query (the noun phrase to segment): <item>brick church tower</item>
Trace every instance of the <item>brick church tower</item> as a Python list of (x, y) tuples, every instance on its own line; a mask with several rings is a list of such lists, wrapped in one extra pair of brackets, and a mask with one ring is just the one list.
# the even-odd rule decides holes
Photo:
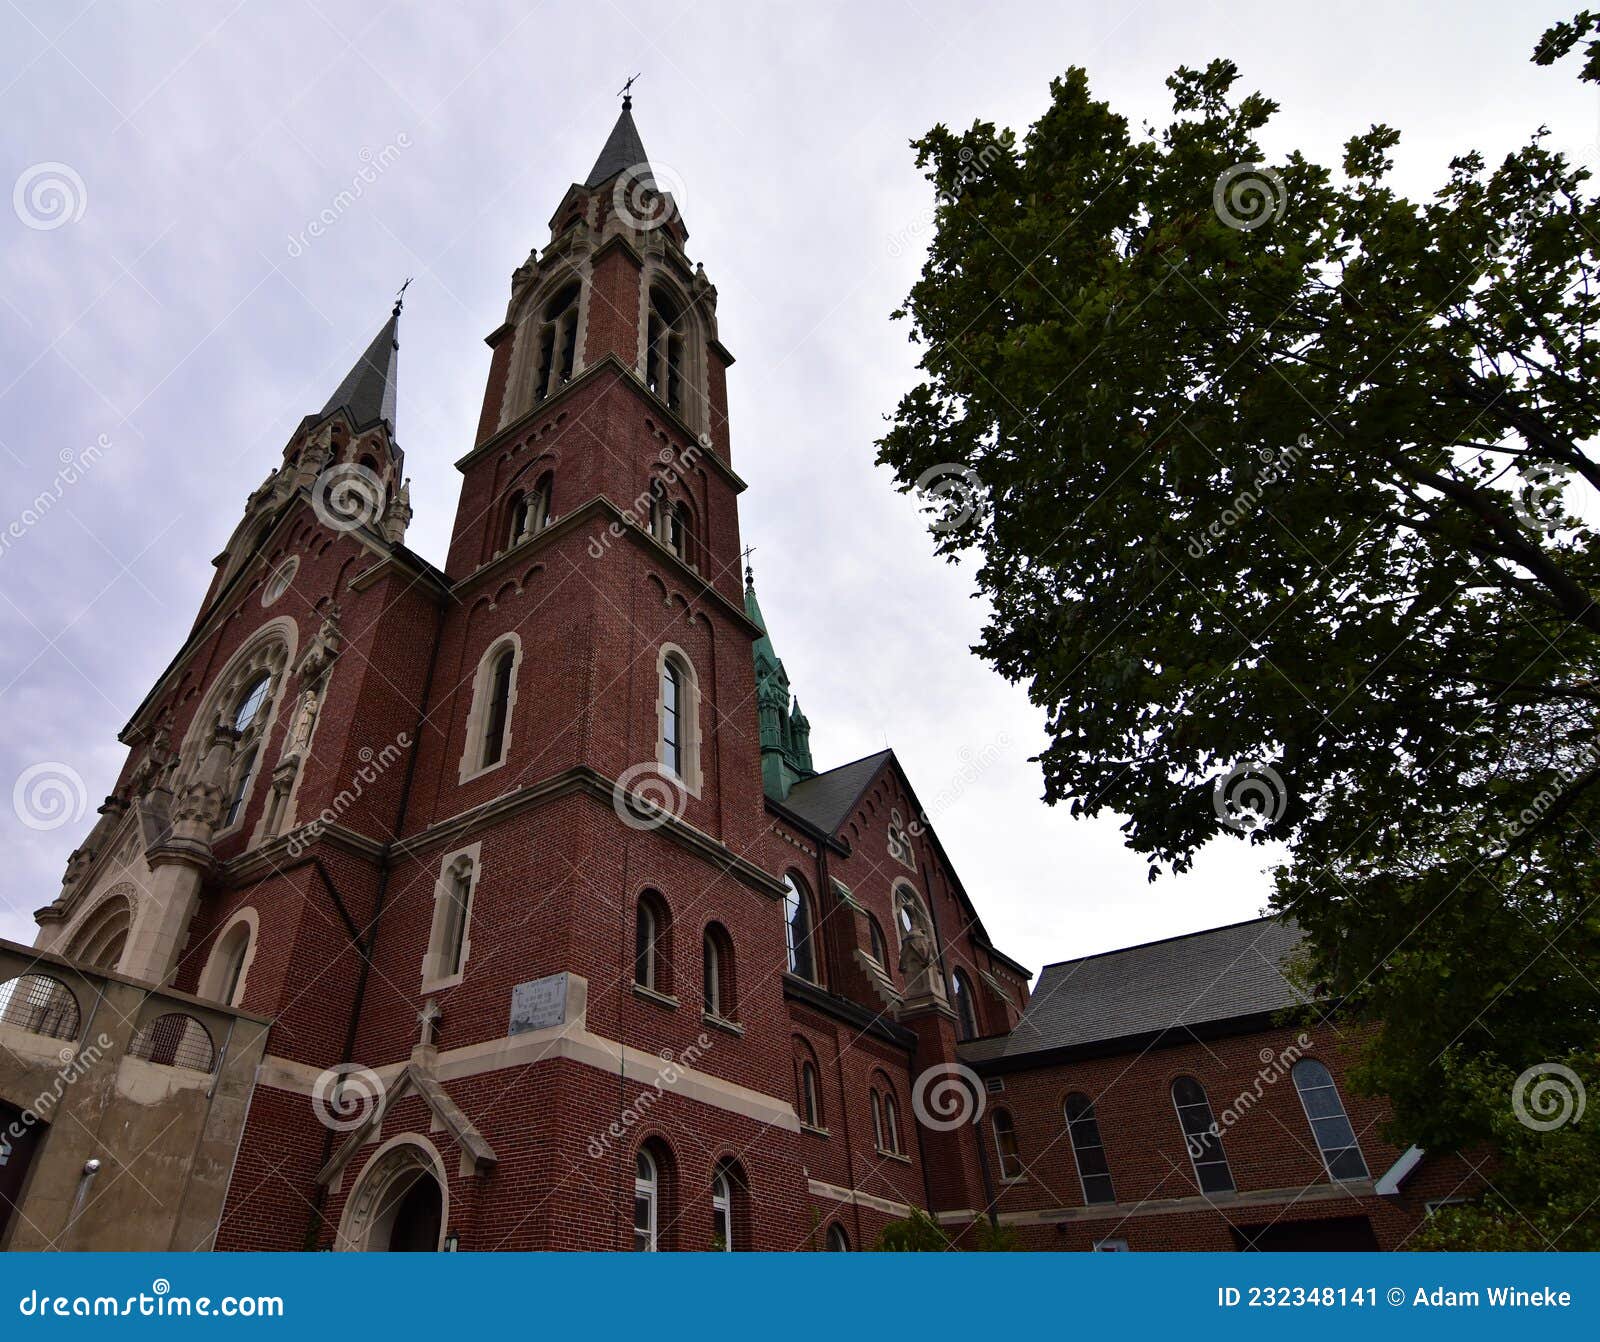
[[(411, 505), (396, 421), (400, 304), (320, 412), (302, 420), (229, 541), (189, 638), (123, 730), (129, 762), (40, 923), (39, 949), (63, 963), (168, 995), (224, 1057), (237, 1022), (266, 1031), (235, 1147), (213, 1172), (225, 1196), (210, 1243), (221, 1249), (860, 1248), (913, 1206), (956, 1212), (984, 1205), (985, 1160), (967, 1132), (923, 1122), (919, 1078), (953, 1072), (958, 1039), (1009, 1030), (1027, 1003), (1027, 972), (993, 948), (892, 751), (821, 772), (742, 557), (717, 289), (688, 255), (686, 221), (654, 180), (627, 101), (591, 172), (558, 203), (547, 242), (515, 270), (504, 322), (488, 336), (491, 369), (443, 570), (405, 547)], [(152, 1061), (185, 1073), (181, 1025)]]

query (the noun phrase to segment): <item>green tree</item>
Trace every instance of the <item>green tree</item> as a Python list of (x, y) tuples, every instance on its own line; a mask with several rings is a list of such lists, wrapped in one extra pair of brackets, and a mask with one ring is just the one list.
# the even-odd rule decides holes
[[(1600, 426), (1600, 307), (1595, 285), (1600, 213), (1586, 170), (1548, 148), (1544, 130), (1493, 167), (1476, 151), (1457, 156), (1431, 199), (1410, 201), (1388, 183), (1398, 131), (1380, 125), (1350, 139), (1337, 172), (1295, 153), (1268, 165), (1256, 140), (1278, 107), (1259, 92), (1239, 97), (1231, 61), (1173, 74), (1174, 120), (1136, 133), (1072, 70), (1052, 84), (1051, 104), (1022, 140), (981, 121), (960, 135), (940, 125), (914, 145), (939, 201), (929, 257), (904, 309), (924, 376), (900, 402), (879, 457), (928, 502), (942, 553), (974, 553), (990, 614), (978, 651), (1045, 710), (1045, 797), (1084, 815), (1120, 813), (1127, 842), (1160, 871), (1182, 871), (1213, 838), (1287, 844), (1273, 900), (1310, 932), (1310, 978), (1380, 1024), (1363, 1081), (1392, 1095), (1399, 1135), (1437, 1147), (1492, 1138), (1479, 1073), (1446, 1066), (1450, 1056), (1508, 1070), (1593, 1049), (1600, 1032), (1600, 855), (1600, 605), (1595, 536), (1568, 509), (1600, 485), (1600, 463), (1586, 447)], [(1600, 83), (1594, 14), (1546, 32), (1534, 60), (1547, 65), (1586, 42), (1581, 78)]]
[(886, 1223), (874, 1248), (882, 1252), (935, 1252), (949, 1250), (952, 1246), (949, 1239), (929, 1214), (919, 1208), (912, 1208), (907, 1218)]

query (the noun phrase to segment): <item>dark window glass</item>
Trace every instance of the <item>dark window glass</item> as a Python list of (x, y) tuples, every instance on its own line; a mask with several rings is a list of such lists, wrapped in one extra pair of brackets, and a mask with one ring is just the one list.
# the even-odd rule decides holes
[(494, 664), (491, 677), (491, 696), (485, 723), (482, 759), (482, 767), (498, 763), (503, 755), (515, 649), (506, 648), (499, 655)]
[(1292, 1076), (1328, 1173), (1334, 1180), (1361, 1180), (1369, 1177), (1368, 1169), (1331, 1074), (1324, 1064), (1313, 1059), (1303, 1059), (1294, 1065)]
[(1093, 1103), (1087, 1095), (1076, 1092), (1067, 1098), (1066, 1116), (1086, 1204), (1115, 1202), (1115, 1194)]
[(1205, 1091), (1193, 1077), (1179, 1077), (1172, 1084), (1172, 1096), (1198, 1184), (1203, 1192), (1220, 1192), (1233, 1191), (1234, 1185), (1227, 1160)]

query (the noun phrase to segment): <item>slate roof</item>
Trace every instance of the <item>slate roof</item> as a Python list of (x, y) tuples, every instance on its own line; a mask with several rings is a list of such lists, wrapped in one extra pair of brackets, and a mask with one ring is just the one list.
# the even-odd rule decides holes
[(380, 419), (385, 420), (393, 434), (395, 426), (398, 351), (398, 310), (389, 319), (335, 391), (321, 412), (324, 417), (342, 407), (346, 409), (357, 427), (364, 427)]
[(830, 834), (836, 833), (850, 815), (863, 792), (892, 752), (888, 749), (802, 780), (794, 785), (782, 805), (818, 829)]
[(1304, 1001), (1279, 970), (1304, 936), (1295, 924), (1268, 917), (1045, 966), (1023, 1018), (1010, 1034), (961, 1045), (960, 1056), (968, 1062), (981, 1063), (1063, 1049), (1088, 1048), (1117, 1040), (1147, 1037), (1171, 1029), (1196, 1028), (1240, 1017), (1271, 1013)]
[(587, 189), (599, 186), (617, 174), (637, 165), (644, 165), (642, 184), (654, 187), (654, 182), (644, 148), (630, 111), (625, 106), (584, 184)]

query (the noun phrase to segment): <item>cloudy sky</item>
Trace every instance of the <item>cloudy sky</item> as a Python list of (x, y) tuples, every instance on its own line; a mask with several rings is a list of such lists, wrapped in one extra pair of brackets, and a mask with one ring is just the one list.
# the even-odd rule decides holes
[[(1335, 163), (1342, 139), (1378, 120), (1402, 128), (1398, 181), (1425, 194), (1459, 150), (1506, 151), (1545, 123), (1556, 146), (1594, 163), (1600, 108), (1569, 71), (1532, 68), (1525, 57), (1541, 30), (1576, 4), (1345, 4), (1336, 20), (1275, 3), (949, 4), (920, 0), (775, 7), (751, 3), (401, 4), (247, 0), (155, 6), (102, 0), (7, 0), (0, 8), (0, 179), (13, 204), (0, 218), (0, 936), (32, 941), (32, 909), (48, 901), (123, 758), (115, 735), (188, 631), (220, 548), (301, 415), (318, 408), (382, 320), (399, 281), (415, 275), (403, 324), (398, 434), (413, 476), (412, 546), (442, 563), (459, 482), (451, 463), (470, 445), (489, 357), (481, 339), (502, 320), (511, 270), (537, 245), (567, 184), (585, 175), (614, 119), (621, 80), (640, 71), (634, 114), (659, 177), (672, 186), (719, 297), (720, 334), (739, 359), (730, 381), (735, 467), (750, 484), (741, 515), (773, 637), (802, 698), (822, 768), (892, 744), (900, 753), (998, 944), (1031, 965), (1256, 915), (1266, 902), (1265, 850), (1214, 844), (1188, 876), (1147, 885), (1143, 861), (1120, 846), (1116, 820), (1078, 821), (1039, 802), (1040, 715), (968, 651), (983, 622), (969, 571), (937, 561), (917, 510), (872, 462), (883, 418), (912, 379), (916, 353), (889, 317), (919, 270), (931, 199), (906, 143), (936, 122), (1027, 126), (1045, 106), (1049, 78), (1077, 63), (1121, 113), (1164, 121), (1166, 74), (1223, 54), (1283, 107), (1265, 146)], [(76, 824), (34, 829), (9, 804), (15, 785), (41, 765), (80, 776), (92, 809)], [(334, 205), (366, 169), (358, 200)]]

